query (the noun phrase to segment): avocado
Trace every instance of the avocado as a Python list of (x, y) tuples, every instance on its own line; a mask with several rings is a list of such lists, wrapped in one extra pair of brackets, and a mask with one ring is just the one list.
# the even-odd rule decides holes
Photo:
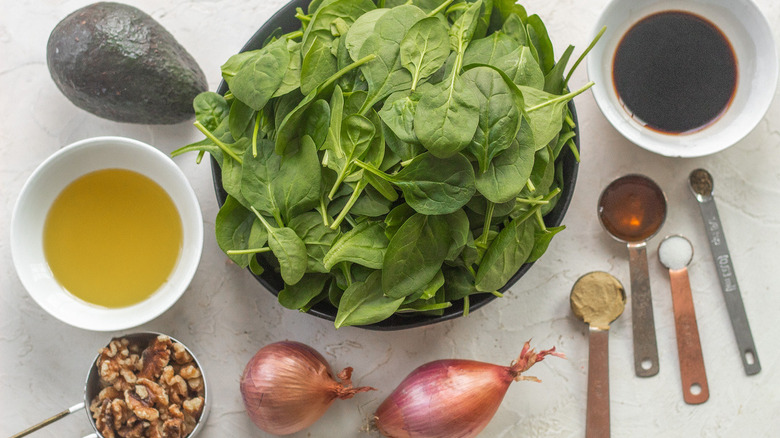
[(53, 30), (47, 43), (47, 62), (53, 80), (66, 97), (77, 106), (98, 116), (120, 122), (148, 124), (171, 124), (190, 119), (194, 113), (192, 103), (195, 96), (208, 88), (205, 75), (191, 55), (177, 42), (171, 34), (149, 15), (134, 7), (118, 3), (100, 2), (79, 9), (67, 16)]

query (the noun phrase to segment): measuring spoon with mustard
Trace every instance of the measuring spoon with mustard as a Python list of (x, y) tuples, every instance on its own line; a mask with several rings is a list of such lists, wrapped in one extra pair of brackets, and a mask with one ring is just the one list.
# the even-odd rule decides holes
[(714, 183), (712, 175), (706, 169), (694, 169), (689, 176), (689, 186), (699, 205), (723, 294), (745, 372), (748, 376), (761, 372), (761, 367), (748, 321), (733, 265), (713, 195), (714, 189)]
[(672, 235), (667, 237), (659, 244), (658, 255), (661, 264), (669, 270), (672, 299), (682, 387), (684, 401), (689, 404), (701, 404), (708, 400), (709, 395), (707, 379), (689, 278), (687, 267), (693, 258), (693, 246), (688, 239), (680, 235)]
[(626, 296), (622, 284), (613, 276), (605, 272), (595, 271), (584, 275), (575, 282), (570, 295), (570, 303), (573, 313), (589, 325), (589, 348), (586, 420), (586, 438), (605, 438), (610, 436), (609, 360), (608, 349), (609, 325), (621, 315), (625, 306)]
[(659, 371), (659, 363), (646, 249), (648, 239), (655, 235), (665, 221), (667, 210), (666, 198), (660, 187), (652, 180), (646, 176), (638, 174), (629, 174), (613, 180), (602, 192), (598, 202), (598, 217), (604, 229), (615, 239), (626, 244), (629, 254), (632, 322), (635, 374), (641, 377), (655, 376)]

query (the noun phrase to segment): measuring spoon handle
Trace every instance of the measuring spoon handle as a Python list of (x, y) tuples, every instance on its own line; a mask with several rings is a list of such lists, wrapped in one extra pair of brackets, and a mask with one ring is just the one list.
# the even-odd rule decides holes
[(700, 404), (708, 400), (709, 394), (706, 374), (698, 329), (687, 268), (669, 270), (670, 280), (679, 360), (682, 386), (684, 401), (689, 404)]
[(736, 339), (744, 369), (747, 375), (753, 375), (761, 372), (761, 367), (743, 303), (735, 272), (726, 242), (718, 212), (713, 197), (698, 201), (709, 242), (726, 305)]
[(587, 393), (586, 424), (586, 438), (610, 438), (610, 402), (609, 389), (608, 330), (589, 327), (589, 334), (588, 388)]
[(82, 402), (63, 411), (58, 413), (51, 417), (44, 420), (39, 423), (28, 428), (10, 437), (11, 438), (20, 438), (28, 435), (42, 428), (63, 418), (72, 413), (82, 409), (85, 407), (85, 404)]
[(634, 356), (635, 374), (640, 377), (650, 377), (656, 375), (659, 371), (659, 363), (653, 311), (652, 298), (649, 279), (646, 246), (645, 242), (638, 243), (628, 243), (631, 289), (630, 295), (632, 314), (632, 322), (634, 349)]

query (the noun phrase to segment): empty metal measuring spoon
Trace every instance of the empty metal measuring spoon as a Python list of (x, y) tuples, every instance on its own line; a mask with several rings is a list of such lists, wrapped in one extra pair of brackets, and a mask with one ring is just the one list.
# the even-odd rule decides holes
[(689, 176), (689, 186), (699, 204), (716, 269), (720, 282), (727, 309), (740, 353), (746, 375), (753, 375), (761, 372), (761, 367), (748, 321), (733, 265), (713, 195), (714, 189), (714, 182), (710, 173), (704, 169), (694, 169)]
[(706, 374), (687, 267), (693, 258), (693, 247), (688, 239), (680, 235), (672, 235), (666, 237), (660, 244), (658, 250), (658, 256), (661, 263), (669, 270), (672, 299), (683, 395), (684, 401), (689, 404), (700, 404), (708, 400), (709, 394)]
[(601, 193), (598, 203), (598, 216), (603, 227), (616, 240), (626, 243), (629, 254), (631, 288), (630, 292), (631, 300), (635, 374), (641, 377), (655, 376), (659, 370), (659, 364), (646, 250), (646, 243), (661, 227), (666, 217), (667, 207), (665, 195), (656, 183), (644, 175), (630, 174), (612, 181)]
[(609, 360), (608, 349), (609, 325), (621, 315), (624, 309), (626, 298), (623, 286), (616, 278), (605, 272), (596, 271), (584, 275), (575, 282), (570, 295), (570, 302), (573, 313), (589, 325), (589, 348), (586, 420), (586, 438), (604, 438), (610, 436)]

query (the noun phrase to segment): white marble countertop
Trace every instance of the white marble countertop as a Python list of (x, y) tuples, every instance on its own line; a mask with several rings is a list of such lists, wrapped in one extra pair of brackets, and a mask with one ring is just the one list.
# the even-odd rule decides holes
[[(775, 436), (780, 428), (780, 326), (776, 321), (780, 298), (776, 290), (780, 219), (780, 100), (776, 99), (764, 119), (744, 140), (722, 153), (695, 159), (672, 159), (652, 154), (628, 142), (606, 122), (589, 92), (576, 99), (581, 130), (582, 158), (574, 198), (565, 220), (568, 229), (554, 240), (547, 254), (506, 295), (465, 318), (407, 331), (377, 332), (354, 328), (335, 330), (330, 322), (282, 308), (248, 273), (229, 263), (217, 246), (212, 231), (217, 210), (208, 165), (196, 166), (193, 154), (175, 158), (199, 196), (207, 232), (201, 265), (188, 291), (168, 312), (139, 328), (169, 333), (196, 351), (209, 377), (214, 402), (203, 437), (263, 437), (244, 412), (237, 384), (245, 364), (260, 346), (286, 338), (307, 343), (321, 352), (335, 369), (354, 366), (356, 384), (377, 386), (380, 390), (335, 403), (322, 420), (296, 437), (367, 437), (364, 427), (376, 407), (412, 368), (438, 358), (464, 358), (509, 365), (529, 338), (539, 348), (555, 345), (569, 356), (567, 360), (551, 358), (532, 370), (544, 383), (515, 382), (483, 437), (580, 437), (584, 435), (588, 344), (587, 329), (570, 313), (568, 295), (576, 278), (592, 270), (608, 271), (629, 286), (627, 251), (603, 232), (595, 215), (597, 196), (610, 180), (625, 173), (642, 172), (659, 182), (668, 197), (671, 211), (659, 236), (678, 232), (689, 237), (697, 251), (689, 268), (711, 396), (704, 405), (686, 405), (682, 398), (668, 275), (657, 261), (658, 236), (649, 241), (649, 263), (660, 357), (660, 374), (651, 378), (634, 377), (630, 309), (611, 326), (610, 359), (613, 435), (619, 437), (681, 436), (690, 437)], [(40, 162), (63, 145), (94, 135), (124, 135), (150, 143), (167, 152), (201, 137), (190, 123), (155, 127), (120, 124), (99, 119), (73, 106), (54, 86), (45, 63), (45, 47), (51, 28), (68, 13), (90, 2), (83, 0), (55, 1), (2, 1), (0, 24), (0, 276), (0, 436), (8, 436), (81, 400), (87, 370), (97, 349), (118, 333), (96, 333), (70, 327), (49, 316), (27, 295), (13, 268), (9, 245), (9, 226), (12, 207), (25, 180)], [(215, 90), (220, 78), (219, 68), (285, 0), (239, 2), (220, 0), (127, 0), (160, 21), (199, 62)], [(747, 377), (742, 367), (698, 211), (685, 183), (688, 173), (697, 166), (709, 169), (716, 179), (717, 200), (763, 368), (761, 374)], [(543, 17), (559, 51), (571, 42), (580, 50), (588, 45), (591, 28), (607, 0), (527, 0), (527, 9)], [(43, 437), (81, 437), (92, 430), (81, 411), (33, 435)], [(780, 27), (780, 2), (756, 0), (774, 28)], [(571, 83), (586, 83), (585, 68), (580, 68)]]

